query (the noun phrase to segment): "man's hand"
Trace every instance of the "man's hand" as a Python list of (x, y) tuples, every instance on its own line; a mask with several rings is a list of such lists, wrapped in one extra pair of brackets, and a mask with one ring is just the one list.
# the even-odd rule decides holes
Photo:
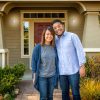
[(80, 77), (84, 77), (85, 75), (85, 66), (83, 64), (80, 68), (79, 73), (80, 73)]

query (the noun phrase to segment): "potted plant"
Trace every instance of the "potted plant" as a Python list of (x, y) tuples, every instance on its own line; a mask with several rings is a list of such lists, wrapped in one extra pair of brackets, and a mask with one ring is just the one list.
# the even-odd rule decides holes
[(3, 100), (3, 97), (1, 93), (0, 96), (0, 100)]

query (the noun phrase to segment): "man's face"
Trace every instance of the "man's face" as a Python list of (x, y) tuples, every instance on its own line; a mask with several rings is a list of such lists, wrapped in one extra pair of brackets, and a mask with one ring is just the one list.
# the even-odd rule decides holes
[(63, 34), (64, 30), (64, 25), (59, 22), (57, 22), (53, 24), (53, 28), (55, 32), (58, 36), (61, 36)]

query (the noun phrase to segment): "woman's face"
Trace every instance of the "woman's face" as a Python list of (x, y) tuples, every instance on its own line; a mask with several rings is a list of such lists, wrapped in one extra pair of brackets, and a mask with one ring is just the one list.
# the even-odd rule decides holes
[(45, 35), (45, 41), (46, 43), (50, 43), (53, 39), (53, 36), (49, 30), (46, 30)]
[(64, 25), (60, 24), (62, 23), (57, 22), (53, 24), (53, 28), (55, 32), (58, 36), (61, 36), (63, 34), (64, 30)]

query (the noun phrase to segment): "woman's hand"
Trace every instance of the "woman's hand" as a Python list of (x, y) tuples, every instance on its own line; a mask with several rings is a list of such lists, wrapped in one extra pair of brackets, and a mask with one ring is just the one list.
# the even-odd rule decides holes
[(35, 73), (32, 73), (32, 78), (34, 84), (35, 78)]

